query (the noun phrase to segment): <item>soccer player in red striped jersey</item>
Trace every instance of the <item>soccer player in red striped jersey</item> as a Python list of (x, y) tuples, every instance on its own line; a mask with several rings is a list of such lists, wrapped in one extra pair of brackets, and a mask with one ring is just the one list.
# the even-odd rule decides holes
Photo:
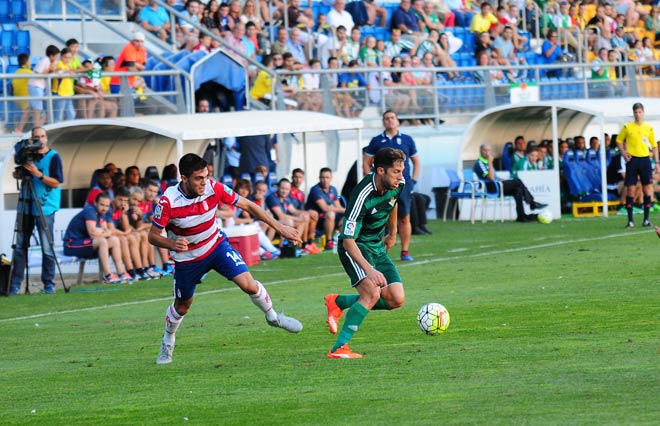
[[(222, 204), (234, 205), (248, 212), (254, 217), (268, 224), (279, 232), (281, 236), (295, 244), (300, 243), (300, 236), (295, 229), (281, 224), (256, 204), (240, 196), (230, 188), (208, 177), (207, 162), (196, 154), (186, 154), (179, 160), (179, 170), (181, 174), (181, 182), (165, 191), (154, 211), (153, 225), (149, 233), (149, 241), (156, 246), (169, 249), (175, 262), (174, 285), (174, 302), (167, 308), (165, 329), (157, 364), (171, 363), (175, 340), (175, 333), (192, 304), (195, 290), (203, 275), (213, 269), (232, 281), (251, 298), (252, 302), (264, 312), (268, 324), (295, 333), (302, 329), (302, 324), (297, 320), (276, 312), (273, 308), (271, 299), (264, 286), (253, 278), (241, 256), (230, 244), (216, 224), (216, 210)], [(163, 229), (167, 229), (167, 237), (160, 235)]]

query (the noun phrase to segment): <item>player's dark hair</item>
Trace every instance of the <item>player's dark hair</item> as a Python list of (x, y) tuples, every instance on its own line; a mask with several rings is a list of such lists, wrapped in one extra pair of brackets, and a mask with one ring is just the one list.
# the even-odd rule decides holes
[(396, 162), (401, 161), (405, 162), (406, 156), (402, 150), (386, 147), (388, 148), (382, 148), (377, 151), (374, 157), (374, 171), (380, 166), (386, 170), (391, 167), (393, 167)]
[(46, 49), (45, 54), (46, 52), (46, 56), (50, 56), (59, 54), (60, 53), (60, 49), (56, 46), (52, 45), (49, 45)]
[(29, 64), (30, 58), (28, 54), (23, 53), (18, 55), (18, 61), (19, 67), (22, 67), (26, 65), (27, 64)]
[(305, 174), (303, 170), (300, 168), (295, 168), (294, 170), (293, 168), (292, 174), (292, 178), (295, 174), (300, 173), (304, 175)]
[(643, 104), (638, 102), (639, 103), (635, 103), (632, 108), (633, 112), (638, 109), (642, 109), (640, 110), (644, 111), (644, 107)]
[(290, 180), (286, 178), (281, 178), (278, 182), (277, 186), (279, 187), (283, 182), (291, 183), (290, 182)]
[(104, 198), (110, 200), (110, 196), (107, 192), (103, 191), (105, 192), (100, 192), (95, 198), (95, 203), (99, 203), (97, 202), (102, 198)]
[(319, 174), (319, 178), (323, 173), (328, 172), (332, 174), (332, 170), (328, 167), (324, 167), (320, 169)]
[(386, 115), (392, 113), (390, 114), (394, 114), (397, 119), (398, 117), (398, 116), (396, 112), (388, 109), (382, 115), (382, 119), (384, 120)]
[(183, 156), (179, 161), (179, 171), (183, 177), (184, 176), (189, 177), (196, 171), (202, 170), (207, 167), (208, 163), (201, 157), (192, 153), (190, 153)]
[(126, 168), (125, 173), (127, 175), (132, 171), (137, 169), (138, 175), (140, 174), (138, 166), (133, 165), (135, 166), (130, 166)]
[(119, 186), (114, 190), (114, 194), (115, 198), (120, 197), (124, 197), (129, 198), (130, 196), (130, 192), (128, 188), (124, 186)]

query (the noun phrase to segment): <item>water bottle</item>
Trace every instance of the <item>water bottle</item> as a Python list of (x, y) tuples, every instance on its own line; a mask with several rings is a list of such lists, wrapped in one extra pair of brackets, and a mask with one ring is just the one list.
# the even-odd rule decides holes
[(338, 247), (339, 241), (338, 243), (339, 233), (337, 232), (335, 232), (333, 236), (333, 253), (337, 254), (338, 252)]

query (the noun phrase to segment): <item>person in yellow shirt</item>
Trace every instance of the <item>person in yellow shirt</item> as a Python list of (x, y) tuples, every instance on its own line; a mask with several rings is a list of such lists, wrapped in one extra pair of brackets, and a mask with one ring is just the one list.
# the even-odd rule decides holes
[[(31, 110), (27, 100), (21, 100), (15, 102), (22, 112), (19, 122), (15, 128), (14, 133), (19, 134), (23, 134), (23, 129), (30, 115)], [(22, 97), (29, 96), (28, 89), (28, 79), (14, 78), (12, 81), (12, 90), (13, 96)], [(32, 74), (33, 72), (30, 66), (30, 58), (28, 54), (20, 54), (18, 57), (18, 61), (19, 67), (15, 74)]]
[[(250, 96), (252, 99), (260, 101), (268, 105), (270, 102), (270, 98), (272, 95), (272, 77), (270, 73), (264, 70), (259, 70), (258, 74), (252, 87), (250, 90)], [(265, 55), (262, 59), (262, 63), (267, 69), (272, 69), (272, 55)]]
[(476, 34), (479, 34), (485, 32), (489, 32), (493, 26), (496, 31), (495, 35), (499, 35), (501, 29), (497, 28), (499, 23), (498, 19), (492, 12), (492, 8), (490, 4), (484, 1), (481, 5), (481, 13), (474, 15), (470, 27), (470, 31)]
[[(626, 124), (617, 136), (617, 145), (626, 163), (626, 172), (624, 184), (627, 188), (626, 207), (628, 218), (627, 228), (634, 228), (633, 213), (633, 203), (638, 177), (642, 184), (644, 213), (643, 227), (650, 227), (649, 214), (653, 194), (652, 173), (660, 169), (657, 144), (652, 127), (644, 122), (644, 106), (640, 103), (634, 103), (633, 108), (634, 121)], [(655, 167), (651, 166), (651, 152), (655, 161)]]
[(57, 86), (57, 94), (60, 98), (56, 102), (56, 121), (71, 120), (75, 119), (76, 113), (73, 103), (74, 89), (74, 72), (71, 70), (69, 65), (72, 58), (72, 54), (69, 48), (63, 48), (60, 53), (60, 59), (57, 64), (56, 72), (60, 77)]

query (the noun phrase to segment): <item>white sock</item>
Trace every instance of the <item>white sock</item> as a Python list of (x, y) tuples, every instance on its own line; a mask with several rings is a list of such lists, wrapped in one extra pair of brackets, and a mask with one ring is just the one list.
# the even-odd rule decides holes
[(258, 233), (258, 237), (259, 241), (261, 247), (270, 252), (274, 252), (277, 250), (263, 230), (259, 227)]
[(184, 317), (177, 312), (174, 307), (174, 303), (167, 308), (166, 319), (165, 332), (163, 337), (163, 341), (168, 344), (173, 344), (175, 339), (175, 335), (176, 331), (182, 322)]
[(271, 299), (266, 289), (260, 282), (255, 280), (258, 287), (257, 293), (250, 295), (252, 302), (264, 312), (268, 321), (275, 321), (277, 318), (277, 314), (273, 308)]

